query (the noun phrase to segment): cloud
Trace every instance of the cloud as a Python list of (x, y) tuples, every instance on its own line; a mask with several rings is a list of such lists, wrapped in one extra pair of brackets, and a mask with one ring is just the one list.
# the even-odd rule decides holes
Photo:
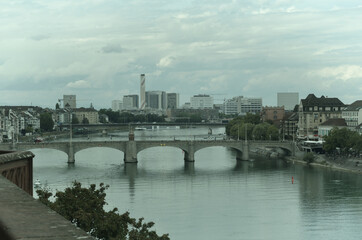
[(35, 35), (30, 38), (35, 41), (39, 41), (47, 39), (51, 38), (50, 37), (49, 35), (39, 34), (41, 35)]
[(163, 68), (170, 67), (174, 61), (175, 59), (175, 58), (171, 56), (168, 56), (161, 58), (157, 64), (157, 67)]
[(66, 86), (66, 87), (71, 88), (77, 88), (79, 89), (84, 88), (88, 88), (90, 87), (88, 83), (86, 82), (88, 81), (83, 80), (79, 80), (77, 81), (68, 83)]
[(125, 49), (119, 44), (115, 43), (113, 44), (109, 44), (103, 47), (102, 50), (103, 53), (121, 53), (125, 51)]
[(326, 67), (316, 71), (312, 71), (311, 73), (324, 78), (333, 78), (341, 80), (345, 82), (352, 79), (358, 79), (362, 80), (362, 67), (357, 65), (340, 65), (342, 66), (332, 67)]

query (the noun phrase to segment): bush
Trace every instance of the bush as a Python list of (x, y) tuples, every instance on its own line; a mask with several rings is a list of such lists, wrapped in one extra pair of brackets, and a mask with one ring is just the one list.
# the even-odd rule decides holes
[(313, 153), (311, 152), (306, 153), (303, 157), (303, 160), (309, 164), (313, 162), (314, 162), (315, 158)]

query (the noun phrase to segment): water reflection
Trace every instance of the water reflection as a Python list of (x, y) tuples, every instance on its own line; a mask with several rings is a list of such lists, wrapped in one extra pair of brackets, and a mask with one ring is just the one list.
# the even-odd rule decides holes
[(195, 175), (195, 163), (193, 162), (189, 162), (185, 161), (184, 166), (184, 172), (186, 175), (190, 175), (191, 176)]
[(135, 193), (135, 185), (136, 179), (138, 172), (137, 168), (137, 164), (133, 163), (127, 163), (125, 164), (124, 165), (124, 172), (127, 177), (128, 177), (129, 183), (129, 195), (132, 203), (133, 201), (134, 203)]

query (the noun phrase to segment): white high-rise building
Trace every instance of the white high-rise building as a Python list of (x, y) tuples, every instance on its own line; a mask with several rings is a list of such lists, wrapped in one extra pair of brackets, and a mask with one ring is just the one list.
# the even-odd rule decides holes
[(145, 109), (146, 105), (145, 87), (145, 74), (141, 74), (140, 77), (140, 108), (141, 110)]
[(239, 96), (231, 99), (227, 100), (223, 103), (223, 112), (226, 114), (234, 114), (245, 115), (248, 113), (254, 113), (252, 114), (260, 113), (262, 109), (262, 98), (244, 98), (243, 96)]
[(200, 94), (199, 95), (195, 95), (192, 97), (190, 99), (191, 108), (194, 109), (213, 109), (213, 103), (214, 105), (213, 97), (208, 95)]
[(299, 93), (295, 92), (286, 92), (282, 93), (277, 93), (277, 106), (280, 107), (284, 106), (284, 109), (288, 111), (292, 111), (297, 104), (299, 104)]
[(119, 111), (123, 108), (123, 104), (121, 100), (113, 100), (112, 103), (112, 111)]
[(123, 96), (123, 109), (128, 110), (134, 110), (138, 109), (138, 104), (139, 98), (138, 100), (138, 95), (125, 95), (127, 96)]

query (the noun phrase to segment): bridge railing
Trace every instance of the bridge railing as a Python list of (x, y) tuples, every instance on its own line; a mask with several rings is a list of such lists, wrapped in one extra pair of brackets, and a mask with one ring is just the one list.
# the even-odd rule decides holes
[(9, 151), (0, 151), (0, 174), (15, 184), (26, 192), (32, 196), (33, 194), (33, 161), (34, 155), (32, 152), (28, 151), (15, 152)]

